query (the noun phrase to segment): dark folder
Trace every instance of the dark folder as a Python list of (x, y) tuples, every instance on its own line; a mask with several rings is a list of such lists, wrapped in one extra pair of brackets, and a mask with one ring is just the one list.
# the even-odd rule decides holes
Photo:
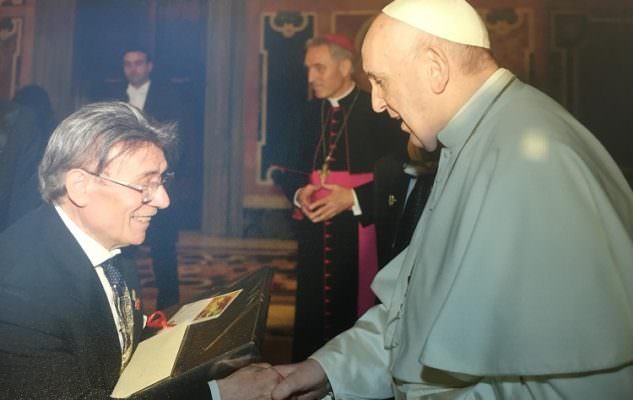
[(224, 377), (239, 368), (258, 360), (265, 330), (273, 271), (268, 266), (241, 278), (229, 285), (214, 289), (202, 298), (210, 298), (237, 291), (242, 290), (217, 318), (182, 323), (141, 342), (121, 376), (112, 396), (116, 398), (125, 398), (144, 391), (160, 393), (161, 389), (177, 380), (185, 380), (189, 382), (203, 382)]

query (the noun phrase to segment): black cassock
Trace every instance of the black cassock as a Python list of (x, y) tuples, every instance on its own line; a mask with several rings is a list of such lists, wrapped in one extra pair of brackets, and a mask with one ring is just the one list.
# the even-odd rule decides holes
[[(296, 361), (304, 359), (317, 349), (329, 339), (352, 326), (357, 318), (358, 272), (358, 224), (373, 213), (373, 184), (369, 183), (355, 188), (363, 214), (360, 218), (353, 215), (353, 211), (345, 211), (325, 223), (313, 223), (307, 218), (296, 221), (296, 233), (298, 244), (297, 287), (293, 356)], [(372, 111), (370, 95), (357, 88), (339, 102), (342, 110), (335, 112), (328, 100), (316, 100), (309, 102), (302, 129), (295, 137), (296, 143), (289, 145), (290, 153), (288, 167), (306, 174), (290, 171), (276, 176), (275, 180), (291, 201), (297, 189), (308, 183), (308, 174), (316, 169), (321, 169), (325, 159), (332, 149), (329, 171), (346, 171), (351, 174), (372, 173), (375, 162), (383, 156), (394, 151), (404, 151), (407, 135), (400, 130), (398, 122), (389, 118), (387, 113), (376, 114)]]

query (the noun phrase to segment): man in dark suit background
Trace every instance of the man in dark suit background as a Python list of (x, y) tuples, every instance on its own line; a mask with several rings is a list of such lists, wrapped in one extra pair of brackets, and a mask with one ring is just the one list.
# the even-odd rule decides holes
[(379, 268), (383, 267), (409, 245), (415, 227), (421, 215), (433, 184), (437, 167), (437, 157), (439, 152), (428, 152), (422, 149), (415, 147), (409, 142), (406, 151), (394, 152), (378, 160), (374, 168), (373, 201), (373, 207), (369, 208), (364, 223), (375, 223), (376, 229), (378, 264)]
[[(119, 87), (111, 97), (115, 99), (124, 101), (144, 111), (145, 114), (160, 122), (177, 122), (180, 135), (179, 139), (186, 138), (189, 133), (189, 120), (178, 90), (173, 84), (150, 79), (154, 66), (150, 53), (143, 46), (134, 45), (126, 48), (123, 53), (123, 72), (127, 83), (127, 87)], [(147, 239), (145, 244), (149, 246), (158, 294), (156, 308), (163, 309), (179, 302), (179, 286), (177, 271), (177, 252), (176, 245), (178, 237), (179, 221), (178, 215), (179, 209), (178, 196), (172, 196), (173, 205), (154, 220), (147, 233)], [(179, 172), (178, 165), (184, 148), (183, 143), (179, 143), (178, 148), (170, 162), (173, 171)]]
[(36, 188), (36, 181), (35, 177), (38, 163), (46, 143), (46, 137), (36, 123), (36, 116), (30, 109), (13, 101), (0, 99), (0, 232), (6, 228), (27, 210), (37, 207), (40, 201)]
[[(93, 104), (84, 107), (63, 121), (52, 135), (39, 168), (40, 191), (46, 203), (25, 216), (0, 235), (0, 382), (3, 398), (22, 399), (108, 399), (117, 380), (139, 341), (143, 323), (139, 286), (134, 267), (117, 262), (121, 247), (142, 244), (150, 223), (160, 210), (167, 208), (170, 202), (165, 186), (169, 176), (166, 156), (176, 139), (173, 126), (149, 123), (139, 110), (122, 102)], [(254, 398), (261, 393), (269, 393), (280, 376), (266, 365), (254, 365), (245, 368), (224, 379), (211, 382), (176, 382), (159, 393), (149, 393), (144, 397), (166, 399), (211, 399), (210, 393), (221, 394), (222, 400)]]

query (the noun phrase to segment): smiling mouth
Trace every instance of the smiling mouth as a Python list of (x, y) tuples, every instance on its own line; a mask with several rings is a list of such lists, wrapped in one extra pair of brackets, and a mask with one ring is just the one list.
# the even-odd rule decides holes
[(152, 216), (133, 216), (133, 219), (139, 222), (148, 223), (151, 221)]

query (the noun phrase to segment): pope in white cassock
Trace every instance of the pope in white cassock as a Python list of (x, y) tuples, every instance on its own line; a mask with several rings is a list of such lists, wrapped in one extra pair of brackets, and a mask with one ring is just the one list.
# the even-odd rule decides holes
[(498, 67), (489, 50), (488, 32), (475, 10), (464, 0), (397, 0), (386, 6), (371, 26), (363, 45), (363, 65), (371, 81), (373, 108), (400, 120), (414, 142), (430, 150), (442, 144), (439, 168), (432, 192), (409, 247), (379, 273), (372, 286), (382, 303), (369, 310), (352, 328), (332, 340), (303, 363), (276, 367), (286, 378), (272, 394), (278, 400), (302, 392), (300, 399), (318, 398), (330, 391), (340, 399), (633, 399), (633, 193), (616, 164), (594, 136), (551, 98), (518, 80), (510, 71)]

